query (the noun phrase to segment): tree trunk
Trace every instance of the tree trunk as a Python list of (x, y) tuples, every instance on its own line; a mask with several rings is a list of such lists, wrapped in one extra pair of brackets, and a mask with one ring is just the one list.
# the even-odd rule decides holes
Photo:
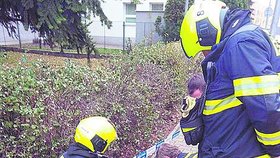
[(78, 54), (80, 54), (79, 47), (76, 47), (77, 53)]
[(90, 56), (91, 52), (87, 47), (86, 51), (87, 49), (87, 63), (90, 68), (91, 68), (91, 63)]
[(60, 53), (64, 53), (63, 47), (60, 43)]

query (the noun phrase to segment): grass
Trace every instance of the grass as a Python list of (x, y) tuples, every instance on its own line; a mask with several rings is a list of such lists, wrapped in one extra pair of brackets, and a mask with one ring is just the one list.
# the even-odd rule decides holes
[[(122, 55), (123, 53), (124, 52), (120, 49), (103, 48), (97, 48), (99, 54), (102, 55)], [(42, 49), (40, 49), (38, 44), (26, 43), (27, 44), (22, 44), (22, 48), (32, 50), (41, 50), (52, 51), (50, 47), (45, 45), (42, 45)], [(77, 50), (75, 49), (63, 49), (65, 53), (77, 53)], [(58, 47), (56, 47), (52, 50), (58, 52), (60, 51), (60, 48)], [(19, 45), (9, 45), (9, 47), (19, 47)], [(83, 50), (83, 54), (85, 51), (86, 50)]]
[[(70, 59), (68, 58), (51, 56), (43, 55), (32, 54), (24, 53), (13, 52), (9, 51), (10, 52), (0, 52), (0, 67), (1, 65), (4, 66), (13, 67), (18, 65), (19, 64), (25, 65), (27, 66), (32, 63), (38, 61), (42, 61), (46, 63), (52, 67), (61, 67), (65, 66), (65, 62), (68, 61), (70, 61), (78, 65), (85, 66), (89, 66), (87, 59)], [(100, 65), (106, 64), (106, 59), (91, 59), (90, 67), (93, 69)]]
[(122, 55), (123, 53), (123, 51), (119, 49), (115, 49), (103, 48), (97, 48), (97, 49), (101, 55)]

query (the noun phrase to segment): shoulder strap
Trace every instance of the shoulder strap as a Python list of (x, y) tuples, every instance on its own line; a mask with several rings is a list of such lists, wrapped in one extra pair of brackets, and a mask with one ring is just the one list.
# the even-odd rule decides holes
[(258, 28), (258, 26), (253, 24), (247, 24), (249, 25), (245, 25), (236, 30), (229, 38), (233, 37), (235, 35), (245, 31), (254, 30)]
[(207, 61), (206, 75), (207, 73), (206, 78), (206, 85), (203, 93), (201, 97), (200, 105), (198, 110), (198, 114), (201, 115), (202, 115), (206, 100), (206, 95), (209, 84), (214, 80), (214, 78), (216, 71), (215, 63), (210, 61), (208, 63)]

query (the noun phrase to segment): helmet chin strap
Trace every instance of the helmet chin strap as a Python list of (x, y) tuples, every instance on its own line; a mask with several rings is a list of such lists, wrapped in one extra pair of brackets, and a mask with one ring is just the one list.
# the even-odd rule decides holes
[(226, 8), (222, 8), (220, 12), (220, 15), (219, 20), (220, 18), (219, 22), (220, 21), (221, 30), (223, 31), (223, 25), (226, 14), (229, 10), (228, 7), (224, 7)]

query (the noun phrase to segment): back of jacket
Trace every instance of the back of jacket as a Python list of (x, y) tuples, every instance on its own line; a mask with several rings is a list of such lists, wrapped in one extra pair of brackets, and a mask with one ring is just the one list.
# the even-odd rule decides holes
[(203, 119), (205, 126), (203, 140), (199, 145), (199, 157), (225, 157), (242, 158), (264, 156), (280, 156), (280, 97), (279, 93), (280, 85), (280, 57), (277, 53), (265, 34), (259, 29), (241, 32), (231, 37), (225, 42), (213, 47), (211, 54), (203, 61), (204, 74), (206, 73), (205, 64), (209, 61), (214, 61), (216, 69), (214, 81), (209, 84), (207, 92), (207, 98), (203, 112)]
[(72, 144), (70, 146), (67, 150), (60, 158), (99, 158), (98, 155), (98, 154), (92, 152), (88, 149), (80, 144), (76, 143)]

